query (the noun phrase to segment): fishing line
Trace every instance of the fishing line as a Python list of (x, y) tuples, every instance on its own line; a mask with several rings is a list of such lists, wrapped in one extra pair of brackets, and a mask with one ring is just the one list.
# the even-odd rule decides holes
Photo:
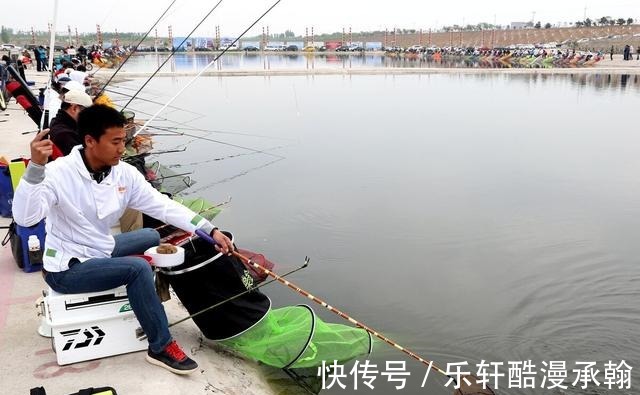
[(176, 52), (187, 40), (200, 26), (221, 3), (224, 0), (219, 0), (215, 5), (204, 17), (195, 27), (182, 41), (178, 46), (173, 49), (169, 55), (163, 62), (154, 72), (143, 84), (139, 89), (133, 96), (125, 105), (121, 110), (122, 111), (126, 109), (128, 105), (129, 105), (151, 80), (160, 70), (173, 56)]
[(191, 190), (190, 193), (195, 193), (214, 186), (220, 184), (228, 182), (254, 171), (262, 169), (272, 165), (286, 158), (281, 158), (265, 163), (265, 164), (248, 169), (236, 175), (229, 177), (207, 184), (203, 185), (196, 189)]
[(133, 50), (129, 52), (128, 56), (121, 62), (119, 66), (103, 86), (96, 96), (99, 96), (111, 82), (115, 76), (121, 69), (124, 65), (147, 37), (150, 33), (152, 29), (156, 26), (167, 13), (175, 3), (178, 0), (173, 0), (170, 4), (165, 10), (162, 14), (151, 27), (143, 37), (136, 45)]
[[(205, 116), (204, 114), (195, 112), (190, 110), (174, 106), (169, 106), (169, 108), (201, 116)], [(132, 97), (132, 95), (115, 91), (116, 90), (108, 89), (104, 89), (104, 91), (127, 97), (121, 100), (124, 100), (127, 98)], [(153, 100), (140, 97), (139, 96), (138, 100), (158, 105), (160, 105), (165, 104)]]
[[(181, 163), (167, 166), (167, 168), (178, 168), (184, 166), (195, 166), (200, 165), (205, 163), (209, 163), (213, 162), (220, 161), (227, 159), (235, 158), (243, 156), (247, 156), (256, 154), (256, 152), (246, 152), (244, 153), (234, 154), (216, 158), (209, 159), (201, 161), (189, 163)], [(287, 146), (275, 146), (264, 151), (276, 150), (277, 149), (284, 148)], [(182, 150), (177, 150), (180, 151)]]
[[(172, 133), (173, 132), (177, 135), (185, 136), (216, 143), (246, 150), (251, 151), (255, 153), (264, 153), (265, 155), (272, 156), (283, 159), (285, 159), (285, 157), (278, 155), (272, 154), (264, 150), (260, 150), (248, 147), (230, 143), (228, 143), (203, 136), (199, 136), (194, 134), (183, 132), (174, 131), (167, 129), (158, 128), (154, 126), (147, 126), (147, 129), (156, 129)], [(149, 114), (141, 110), (132, 110), (134, 111), (147, 115)], [(180, 123), (164, 118), (163, 119), (170, 122), (175, 122), (178, 126)], [(192, 122), (203, 117), (199, 117), (187, 122)], [(140, 133), (141, 129), (134, 134), (134, 137)]]
[(138, 133), (147, 127), (149, 123), (153, 121), (156, 116), (158, 115), (193, 83), (214, 63), (223, 55), (237, 42), (254, 26), (276, 6), (280, 3), (281, 0), (276, 0), (271, 7), (270, 7), (257, 19), (248, 27), (233, 41), (218, 55), (210, 62), (175, 95), (150, 119), (143, 125), (141, 129), (136, 132), (136, 134)]
[(171, 129), (176, 129), (176, 131), (182, 130), (199, 131), (197, 132), (210, 133), (225, 134), (243, 136), (252, 137), (256, 137), (274, 140), (295, 141), (294, 139), (255, 134), (243, 132), (236, 132), (216, 130), (205, 129), (192, 127), (178, 127), (162, 126), (154, 125), (150, 126), (156, 129), (170, 132), (174, 131)]
[[(218, 140), (213, 139), (203, 136), (198, 136), (193, 134), (182, 132), (181, 135), (216, 143), (223, 145), (229, 146), (246, 150), (250, 151), (254, 153), (261, 153), (266, 155), (275, 157), (281, 159), (286, 159), (283, 156), (266, 152), (266, 150), (260, 150), (248, 147), (230, 143), (225, 142)], [(155, 128), (152, 125), (151, 128)]]
[[(182, 122), (175, 121), (161, 116), (161, 120), (169, 122), (172, 122), (177, 125), (187, 125), (188, 123), (196, 121), (204, 118), (207, 116), (202, 114), (189, 120)], [(131, 108), (131, 111), (145, 115), (152, 115), (148, 112), (145, 112), (145, 111), (133, 108)], [(139, 124), (138, 124), (138, 126), (143, 126)], [(140, 133), (135, 133), (138, 134)]]

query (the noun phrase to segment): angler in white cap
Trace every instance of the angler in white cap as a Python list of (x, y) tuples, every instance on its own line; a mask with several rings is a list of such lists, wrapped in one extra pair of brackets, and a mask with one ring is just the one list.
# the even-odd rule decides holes
[[(82, 140), (77, 129), (77, 122), (80, 112), (93, 104), (89, 95), (81, 90), (72, 89), (64, 93), (60, 109), (51, 123), (50, 128), (50, 139), (59, 150), (61, 154), (65, 156), (70, 153), (72, 148), (77, 145), (82, 145)], [(75, 81), (70, 81), (65, 86), (70, 84)]]

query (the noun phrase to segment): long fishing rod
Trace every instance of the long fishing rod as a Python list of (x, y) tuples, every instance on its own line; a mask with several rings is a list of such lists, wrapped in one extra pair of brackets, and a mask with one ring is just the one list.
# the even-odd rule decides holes
[(127, 108), (127, 107), (136, 97), (142, 90), (170, 59), (177, 51), (187, 40), (200, 26), (221, 3), (224, 0), (219, 0), (214, 6), (200, 21), (195, 27), (180, 43), (177, 47), (175, 47), (163, 62), (154, 72), (143, 84), (135, 94), (130, 99), (121, 110), (121, 111)]
[[(253, 286), (239, 293), (195, 313), (185, 317), (168, 325), (169, 328), (205, 313), (251, 292), (277, 281), (275, 278), (255, 286)], [(280, 277), (283, 278), (288, 276), (307, 267), (310, 261), (310, 257), (305, 257), (304, 264), (281, 275)], [(141, 341), (147, 339), (147, 337), (142, 330), (142, 328), (136, 328), (136, 337)]]
[[(254, 153), (259, 153), (275, 157), (281, 159), (286, 159), (283, 156), (271, 153), (266, 150), (260, 150), (248, 147), (230, 143), (214, 139), (209, 138), (204, 136), (200, 136), (193, 134), (182, 132), (176, 132), (183, 136), (191, 137), (199, 139), (224, 145), (242, 149), (250, 151)], [(134, 134), (134, 136), (137, 135), (139, 131)], [(156, 128), (152, 126), (151, 128)]]
[(196, 193), (200, 191), (222, 183), (228, 182), (253, 171), (262, 169), (272, 165), (280, 161), (285, 159), (283, 156), (282, 158), (278, 158), (258, 166), (245, 170), (238, 174), (228, 177), (206, 184), (202, 185), (198, 188), (192, 190), (191, 193)]
[(242, 136), (263, 138), (276, 140), (295, 141), (294, 139), (287, 138), (275, 137), (264, 135), (256, 134), (241, 132), (237, 132), (205, 129), (193, 127), (184, 127), (162, 126), (154, 125), (153, 127), (160, 130), (169, 131), (172, 129), (181, 130), (199, 131), (200, 132), (209, 133), (226, 134)]
[(136, 45), (133, 50), (129, 52), (128, 56), (121, 62), (119, 66), (104, 85), (103, 85), (101, 89), (96, 96), (100, 96), (108, 85), (109, 85), (115, 76), (138, 48), (144, 41), (150, 33), (152, 29), (156, 26), (172, 7), (177, 0), (173, 0), (158, 19), (156, 21), (149, 29), (143, 37)]
[[(50, 75), (47, 80), (46, 91), (48, 97), (51, 97), (51, 84), (55, 76), (55, 71), (53, 67), (53, 63), (55, 47), (56, 29), (57, 24), (58, 6), (59, 3), (58, 0), (54, 0), (53, 22), (51, 26), (50, 41), (49, 43), (50, 47), (49, 51), (48, 68)], [(42, 111), (42, 113), (39, 126), (39, 130), (43, 130), (44, 126), (46, 111)]]
[[(245, 156), (257, 154), (254, 152), (245, 152), (243, 153), (235, 154), (214, 158), (207, 159), (205, 160), (188, 163), (180, 163), (173, 165), (166, 166), (168, 168), (175, 168), (185, 166), (195, 166), (203, 164), (208, 163)], [(267, 149), (272, 150), (283, 148), (286, 146), (277, 146)], [(172, 150), (171, 152), (176, 151), (181, 152), (185, 150)]]
[[(350, 316), (294, 284), (268, 269), (254, 262), (236, 251), (231, 251), (232, 255), (241, 260), (245, 265), (250, 266), (272, 277), (276, 280), (298, 293), (322, 306), (358, 327), (359, 327), (388, 344), (442, 374), (450, 378), (457, 384), (457, 380), (435, 364), (435, 363), (420, 356), (414, 352), (402, 346), (379, 332), (364, 324), (356, 320)], [(199, 229), (194, 232), (201, 238), (214, 245), (216, 244), (215, 240), (207, 233)]]
[(178, 92), (150, 119), (145, 123), (141, 129), (136, 132), (136, 134), (145, 129), (155, 118), (158, 115), (192, 84), (213, 64), (233, 46), (237, 42), (254, 26), (265, 16), (274, 8), (279, 4), (281, 0), (276, 0), (267, 10), (248, 27), (233, 41), (218, 55), (210, 62), (193, 78)]
[[(117, 90), (109, 89), (104, 89), (104, 91), (115, 94), (120, 95), (125, 97), (126, 98), (122, 100), (127, 100), (127, 98), (129, 98), (133, 97), (132, 95), (116, 91)], [(203, 114), (197, 112), (182, 108), (174, 106), (170, 106), (170, 108), (190, 113), (201, 116), (203, 116)], [(137, 100), (154, 104), (160, 105), (165, 104), (160, 102), (153, 100), (140, 97)]]

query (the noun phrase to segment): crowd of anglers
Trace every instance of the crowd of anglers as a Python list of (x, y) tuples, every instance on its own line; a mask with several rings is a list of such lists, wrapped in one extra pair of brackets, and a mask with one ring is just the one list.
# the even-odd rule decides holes
[(427, 48), (423, 50), (393, 51), (386, 51), (387, 56), (403, 56), (407, 58), (416, 58), (438, 62), (445, 60), (459, 60), (472, 63), (500, 64), (506, 67), (569, 67), (592, 66), (604, 58), (603, 52), (581, 51), (566, 49), (524, 48), (517, 49), (503, 48), (484, 48), (444, 47), (442, 48)]

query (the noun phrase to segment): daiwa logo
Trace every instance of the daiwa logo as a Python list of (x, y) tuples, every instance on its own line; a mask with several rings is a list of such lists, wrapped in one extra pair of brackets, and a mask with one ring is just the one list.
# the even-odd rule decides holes
[(105, 333), (97, 326), (92, 326), (91, 328), (81, 329), (75, 329), (61, 332), (63, 337), (69, 337), (62, 350), (63, 351), (67, 351), (71, 349), (76, 349), (99, 345), (105, 336)]
[(119, 313), (123, 313), (125, 312), (132, 311), (132, 308), (130, 304), (128, 303), (126, 303), (120, 308)]

